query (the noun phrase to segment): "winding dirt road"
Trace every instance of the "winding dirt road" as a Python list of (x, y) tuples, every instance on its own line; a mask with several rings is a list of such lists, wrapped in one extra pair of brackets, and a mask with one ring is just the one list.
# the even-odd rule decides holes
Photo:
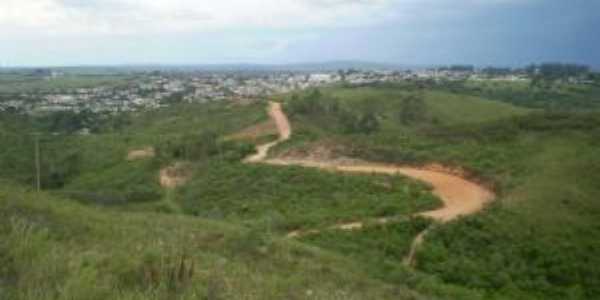
[(265, 144), (256, 147), (257, 153), (250, 156), (243, 161), (249, 163), (265, 162), (269, 149), (275, 146), (281, 142), (285, 141), (289, 139), (291, 135), (291, 128), (287, 117), (282, 110), (280, 103), (270, 102), (268, 111), (269, 115), (275, 122), (279, 136), (278, 140)]
[[(275, 141), (257, 147), (257, 153), (245, 159), (246, 163), (261, 163), (284, 166), (300, 166), (323, 169), (339, 172), (374, 174), (404, 175), (430, 184), (433, 188), (433, 193), (443, 201), (443, 207), (430, 211), (419, 213), (417, 215), (430, 218), (440, 223), (448, 222), (459, 217), (476, 213), (484, 209), (486, 205), (493, 200), (495, 195), (488, 189), (476, 183), (446, 172), (428, 169), (360, 161), (299, 159), (289, 158), (279, 158), (267, 159), (268, 151), (278, 144), (289, 139), (292, 132), (290, 124), (279, 103), (271, 102), (269, 106), (269, 115), (275, 121), (279, 134), (279, 139)], [(422, 242), (428, 230), (425, 230), (414, 239), (409, 254), (405, 259), (405, 265), (414, 265), (414, 256), (418, 247)], [(362, 229), (364, 222), (358, 221), (350, 223), (338, 224), (331, 227), (335, 229), (348, 230)], [(289, 233), (287, 237), (295, 237), (307, 234), (319, 233), (313, 230), (304, 232), (296, 231)], [(378, 223), (386, 223), (392, 220), (387, 218), (381, 218), (374, 221)]]

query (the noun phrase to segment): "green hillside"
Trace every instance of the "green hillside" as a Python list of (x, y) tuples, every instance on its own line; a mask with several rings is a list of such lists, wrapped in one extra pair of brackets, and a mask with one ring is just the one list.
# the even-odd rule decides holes
[[(410, 84), (362, 87), (333, 87), (280, 96), (293, 129), (292, 138), (271, 150), (270, 156), (298, 157), (312, 155), (318, 159), (348, 158), (405, 165), (438, 163), (463, 170), (463, 175), (491, 188), (498, 194), (495, 202), (481, 213), (439, 225), (410, 215), (442, 205), (428, 185), (397, 175), (352, 175), (301, 167), (241, 163), (256, 145), (230, 138), (234, 133), (267, 120), (266, 101), (245, 105), (227, 103), (179, 104), (153, 111), (93, 118), (95, 126), (91, 135), (81, 135), (75, 129), (82, 115), (53, 115), (21, 118), (7, 113), (0, 113), (0, 286), (0, 299), (594, 299), (600, 297), (600, 247), (599, 204), (600, 192), (600, 114), (586, 105), (581, 109), (550, 109), (526, 101), (509, 101), (489, 91), (484, 95), (465, 88)], [(181, 163), (190, 179), (181, 186), (170, 190), (159, 186), (160, 170)], [(431, 226), (411, 268), (402, 263), (416, 234)], [(35, 142), (39, 142), (42, 192), (35, 192)], [(363, 230), (341, 231), (331, 226), (359, 220), (366, 222)], [(152, 148), (155, 156), (128, 160), (131, 150)], [(314, 231), (298, 238), (285, 237), (293, 230)], [(253, 140), (262, 142), (275, 139), (271, 132)], [(381, 217), (393, 218), (393, 223), (376, 222)], [(513, 90), (526, 93), (528, 88), (518, 86)]]
[[(502, 103), (440, 91), (380, 92), (385, 98), (377, 98), (371, 87), (318, 94), (310, 93), (289, 98), (287, 108), (298, 134), (287, 144), (280, 147), (280, 153), (294, 153), (298, 147), (304, 152), (326, 145), (335, 145), (335, 153), (377, 161), (407, 164), (419, 164), (433, 161), (464, 168), (474, 177), (494, 187), (498, 194), (495, 204), (484, 213), (462, 219), (434, 229), (426, 237), (425, 246), (418, 253), (416, 270), (438, 276), (445, 282), (484, 292), (486, 298), (531, 299), (547, 299), (556, 298), (589, 299), (597, 297), (600, 274), (597, 269), (600, 231), (595, 218), (600, 211), (600, 206), (596, 200), (600, 195), (597, 183), (600, 178), (600, 160), (597, 154), (600, 137), (600, 115), (596, 112), (532, 112)], [(396, 232), (393, 227), (378, 233), (368, 231), (353, 233), (353, 237), (343, 236), (311, 237), (307, 241), (354, 256), (377, 275), (396, 282), (406, 279), (390, 271), (402, 261), (395, 251), (365, 252), (360, 248), (366, 241), (384, 248), (402, 249), (403, 241), (391, 242), (387, 231)], [(410, 118), (411, 123), (393, 119), (403, 109), (413, 110), (403, 115)], [(460, 111), (479, 112), (479, 117), (461, 117)], [(348, 127), (343, 123), (351, 114), (358, 125)], [(366, 100), (356, 102), (356, 97), (345, 98), (354, 91)], [(369, 118), (376, 121), (371, 124), (360, 121)]]
[(405, 299), (418, 299), (417, 295), (406, 288), (394, 287), (370, 278), (348, 259), (342, 256), (263, 233), (263, 228), (235, 226), (194, 217), (151, 213), (127, 213), (82, 205), (44, 193), (38, 194), (20, 189), (8, 188), (9, 182), (3, 182), (0, 198), (0, 263), (0, 296), (4, 299), (258, 299), (305, 298), (309, 295), (316, 298), (326, 299), (333, 295), (358, 299), (376, 299), (398, 297)]
[(451, 124), (480, 122), (497, 120), (509, 117), (515, 115), (521, 115), (529, 111), (527, 109), (496, 101), (490, 101), (484, 98), (478, 97), (460, 95), (439, 90), (427, 89), (419, 89), (412, 87), (397, 87), (354, 88), (338, 88), (322, 91), (332, 97), (339, 98), (345, 103), (357, 104), (366, 101), (371, 102), (376, 102), (382, 111), (387, 110), (387, 113), (398, 113), (399, 104), (403, 98), (409, 95), (418, 95), (423, 98), (427, 109), (431, 116), (446, 125)]

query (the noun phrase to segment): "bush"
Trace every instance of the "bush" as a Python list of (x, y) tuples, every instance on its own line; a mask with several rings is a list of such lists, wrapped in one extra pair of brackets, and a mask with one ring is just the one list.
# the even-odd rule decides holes
[(307, 93), (302, 96), (299, 96), (296, 94), (293, 95), (288, 103), (288, 110), (290, 114), (314, 115), (317, 114), (329, 114), (337, 112), (339, 108), (339, 104), (337, 99), (329, 97), (323, 96), (319, 89), (315, 89)]
[(162, 198), (163, 192), (156, 177), (159, 171), (159, 165), (154, 161), (150, 160), (148, 161), (137, 161), (118, 164), (102, 171), (83, 175), (73, 182), (65, 187), (61, 192), (66, 195), (86, 203), (92, 203), (104, 205), (114, 205), (130, 203), (156, 201)]
[(193, 134), (185, 135), (181, 137), (165, 141), (155, 146), (158, 158), (163, 161), (178, 160), (203, 161), (213, 157), (217, 157), (223, 160), (232, 161), (237, 161), (250, 154), (255, 150), (252, 144), (229, 140), (225, 141), (220, 140), (218, 134), (212, 131), (206, 131), (198, 134)]
[(372, 112), (355, 113), (345, 110), (347, 111), (341, 111), (339, 115), (340, 122), (342, 125), (345, 133), (352, 134), (362, 133), (363, 134), (369, 134), (375, 132), (379, 129), (379, 122), (375, 114)]
[(401, 123), (405, 125), (409, 125), (425, 121), (426, 117), (427, 108), (424, 100), (422, 95), (416, 95), (412, 94), (402, 98), (401, 103), (400, 109), (398, 113), (398, 117)]

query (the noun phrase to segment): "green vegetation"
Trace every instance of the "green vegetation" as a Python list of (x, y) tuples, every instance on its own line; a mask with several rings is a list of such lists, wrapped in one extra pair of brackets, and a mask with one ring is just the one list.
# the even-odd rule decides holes
[(559, 80), (565, 80), (571, 78), (584, 78), (590, 76), (590, 67), (585, 65), (570, 64), (556, 63), (545, 63), (538, 65), (534, 64), (529, 66), (525, 68), (526, 72), (533, 77), (532, 84), (533, 85), (540, 81), (544, 81), (548, 83)]
[(404, 283), (406, 278), (406, 269), (403, 264), (403, 260), (408, 254), (412, 241), (416, 235), (426, 229), (429, 224), (428, 220), (420, 218), (414, 218), (406, 222), (398, 223), (394, 223), (387, 225), (372, 225), (359, 232), (333, 230), (315, 235), (309, 235), (302, 240), (326, 249), (331, 249), (347, 255), (352, 259), (360, 263), (370, 273), (373, 278), (378, 278), (398, 284)]
[(455, 94), (463, 96), (468, 95), (478, 97), (484, 97), (488, 99), (504, 102), (523, 107), (556, 111), (581, 111), (596, 110), (600, 109), (600, 88), (597, 84), (593, 85), (572, 85), (559, 82), (546, 83), (533, 85), (526, 83), (500, 82), (485, 82), (467, 81), (467, 82), (449, 85), (445, 89)]
[(118, 164), (109, 168), (105, 169), (100, 172), (87, 173), (77, 178), (70, 183), (66, 189), (66, 194), (74, 198), (98, 204), (109, 205), (153, 201), (160, 200), (163, 196), (163, 191), (159, 184), (157, 177), (158, 166), (152, 161), (132, 161)]
[[(337, 107), (358, 107), (366, 102), (376, 108), (376, 116), (382, 125), (380, 129), (369, 134), (345, 132), (324, 124), (332, 123), (336, 113), (314, 115), (294, 111), (293, 101), (309, 101), (314, 93), (288, 100), (294, 128), (299, 132), (288, 145), (283, 145), (278, 151), (299, 147), (310, 153), (310, 148), (319, 145), (335, 144), (337, 153), (377, 161), (416, 164), (434, 161), (453, 166), (461, 166), (480, 179), (494, 186), (499, 197), (493, 208), (481, 214), (436, 227), (426, 237), (425, 245), (418, 254), (416, 270), (439, 276), (444, 282), (483, 292), (488, 298), (529, 299), (591, 299), (599, 296), (600, 274), (597, 270), (600, 231), (595, 218), (600, 209), (596, 200), (600, 195), (597, 183), (600, 179), (600, 161), (596, 155), (600, 133), (600, 114), (596, 112), (576, 112), (589, 104), (567, 110), (546, 112), (526, 110), (441, 90), (435, 91), (396, 87), (397, 93), (390, 92), (390, 87), (378, 88), (336, 89), (322, 91), (322, 97), (331, 97), (323, 103), (335, 102)], [(347, 238), (316, 240), (315, 244), (332, 247), (344, 254), (365, 239), (372, 243), (373, 234), (361, 232)], [(414, 114), (400, 114), (410, 117), (410, 122), (399, 122), (394, 119), (394, 113), (411, 110), (427, 116), (414, 123)], [(383, 261), (368, 261), (367, 265), (373, 269), (386, 270), (385, 258), (394, 261), (395, 255), (383, 253), (378, 256)], [(416, 106), (406, 99), (415, 97), (430, 99)], [(382, 234), (380, 244), (391, 238)], [(457, 118), (459, 110), (469, 113)], [(400, 242), (397, 249), (404, 249)]]
[[(224, 158), (236, 161), (253, 150), (250, 145), (224, 141), (217, 138), (234, 132), (265, 118), (264, 104), (256, 104), (237, 108), (234, 112), (225, 104), (190, 105), (182, 104), (165, 110), (145, 113), (138, 115), (125, 115), (106, 121), (107, 126), (102, 126), (96, 134), (88, 135), (66, 134), (70, 125), (63, 123), (66, 127), (56, 127), (54, 122), (45, 122), (53, 116), (45, 116), (38, 118), (13, 117), (7, 113), (0, 124), (0, 142), (6, 146), (0, 155), (0, 176), (27, 186), (33, 186), (36, 179), (35, 156), (36, 138), (39, 142), (40, 154), (40, 175), (42, 187), (71, 195), (78, 199), (91, 202), (106, 203), (144, 202), (161, 199), (163, 193), (158, 185), (157, 177), (160, 167), (177, 160), (208, 160), (215, 157)], [(134, 162), (126, 162), (128, 151), (149, 146), (156, 148), (157, 156), (150, 161)], [(111, 124), (118, 121), (123, 124), (117, 130)]]
[[(428, 121), (438, 122), (442, 124), (471, 123), (504, 119), (504, 118), (525, 113), (528, 111), (514, 106), (487, 100), (480, 97), (467, 97), (450, 94), (438, 89), (409, 84), (396, 85), (377, 87), (345, 88), (336, 88), (323, 90), (322, 93), (338, 100), (340, 106), (345, 106), (358, 109), (374, 110), (380, 118), (402, 123), (411, 122), (415, 125), (422, 125)], [(405, 120), (399, 113), (408, 113), (407, 110), (414, 114), (422, 116), (419, 120)], [(425, 105), (414, 104), (424, 100)], [(428, 115), (430, 119), (422, 118)]]
[[(423, 184), (397, 176), (341, 174), (309, 168), (243, 164), (239, 161), (253, 151), (253, 144), (276, 138), (268, 134), (244, 142), (227, 138), (244, 128), (267, 120), (264, 102), (242, 106), (228, 103), (180, 104), (154, 111), (118, 115), (56, 114), (34, 117), (0, 113), (0, 272), (0, 299), (509, 299), (594, 299), (600, 297), (600, 257), (599, 199), (600, 195), (600, 112), (596, 111), (597, 87), (554, 82), (541, 84), (480, 82), (398, 84), (366, 87), (337, 87), (286, 95), (284, 108), (290, 117), (294, 131), (292, 139), (274, 148), (272, 154), (312, 152), (320, 148), (325, 155), (344, 156), (379, 162), (420, 165), (433, 162), (464, 168), (468, 175), (496, 189), (497, 200), (487, 211), (438, 226), (409, 215), (441, 204)], [(170, 191), (159, 186), (159, 169), (182, 161), (192, 174), (188, 183)], [(401, 264), (415, 235), (432, 225), (417, 255), (415, 270)], [(35, 156), (36, 140), (39, 145), (42, 193), (31, 191), (36, 179)], [(358, 220), (366, 221), (364, 230), (344, 231), (329, 228), (333, 225)], [(137, 160), (127, 160), (129, 151), (152, 147), (156, 156)], [(320, 229), (295, 241), (284, 237), (289, 231)], [(395, 221), (381, 225), (374, 220), (380, 217), (392, 217)], [(81, 134), (81, 128), (91, 129), (92, 135)]]
[(283, 298), (300, 299), (311, 297), (326, 299), (332, 296), (354, 299), (378, 299), (387, 298), (416, 299), (418, 295), (403, 287), (392, 287), (369, 277), (347, 258), (294, 242), (263, 234), (260, 228), (242, 228), (192, 217), (151, 213), (127, 213), (88, 207), (46, 194), (35, 194), (25, 190), (10, 188), (10, 182), (3, 182), (0, 199), (0, 298), (5, 299), (279, 299)]
[(395, 176), (366, 176), (348, 175), (297, 167), (283, 167), (256, 165), (243, 165), (239, 163), (213, 163), (200, 166), (196, 169), (192, 181), (181, 189), (181, 202), (185, 212), (205, 218), (224, 219), (233, 222), (247, 222), (267, 220), (273, 224), (273, 229), (284, 233), (297, 229), (312, 229), (330, 226), (335, 223), (389, 216), (409, 215), (416, 212), (426, 210), (439, 205), (439, 200), (435, 198), (420, 184), (411, 182)]
[(539, 152), (527, 161), (534, 172), (531, 176), (521, 177), (517, 187), (507, 191), (496, 208), (485, 214), (470, 217), (439, 228), (427, 237), (427, 245), (419, 255), (419, 269), (431, 273), (440, 274), (445, 281), (477, 289), (484, 289), (493, 294), (500, 294), (510, 298), (571, 299), (593, 299), (599, 295), (600, 272), (596, 267), (599, 262), (596, 254), (600, 249), (598, 239), (600, 228), (597, 224), (597, 218), (600, 208), (596, 200), (600, 195), (598, 183), (600, 168), (600, 160), (597, 155), (597, 134), (594, 139), (571, 132), (566, 132), (558, 136), (531, 139), (530, 143), (539, 144)]

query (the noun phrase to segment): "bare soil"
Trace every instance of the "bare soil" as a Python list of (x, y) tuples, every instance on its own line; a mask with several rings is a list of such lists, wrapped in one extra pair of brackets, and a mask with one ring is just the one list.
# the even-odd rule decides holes
[[(267, 159), (268, 150), (281, 142), (288, 140), (292, 132), (290, 124), (279, 103), (271, 102), (269, 106), (269, 114), (276, 125), (279, 135), (278, 140), (257, 147), (257, 153), (245, 159), (246, 163), (262, 163), (283, 166), (301, 166), (341, 172), (369, 174), (380, 174), (401, 175), (413, 178), (430, 184), (433, 189), (433, 193), (443, 201), (444, 205), (437, 209), (420, 213), (416, 215), (430, 218), (440, 223), (445, 223), (460, 217), (477, 213), (484, 209), (486, 205), (494, 199), (494, 192), (482, 185), (464, 178), (466, 174), (462, 169), (452, 169), (436, 164), (421, 167), (403, 166), (368, 162), (348, 158), (322, 159), (321, 155), (303, 158), (291, 157), (283, 157)], [(417, 249), (422, 242), (427, 231), (425, 230), (416, 237), (412, 244), (409, 255), (405, 259), (405, 264), (409, 266), (414, 263), (414, 257)], [(362, 229), (365, 225), (363, 220), (354, 222), (335, 225), (329, 228), (344, 230), (355, 230)], [(287, 237), (297, 237), (309, 234), (315, 234), (319, 231), (312, 230), (308, 231), (294, 231), (289, 233)], [(375, 223), (386, 223), (391, 220), (385, 218), (380, 218)]]
[(283, 112), (280, 103), (270, 102), (269, 107), (268, 113), (271, 118), (275, 123), (277, 131), (279, 136), (278, 140), (265, 144), (257, 146), (257, 153), (250, 156), (245, 159), (244, 162), (253, 163), (264, 162), (270, 149), (281, 142), (288, 140), (291, 134), (291, 130), (289, 122), (286, 115)]
[(138, 160), (152, 158), (156, 155), (155, 150), (153, 147), (149, 146), (141, 149), (136, 149), (128, 151), (127, 160), (130, 160), (128, 161)]
[(159, 177), (160, 185), (165, 188), (170, 189), (175, 188), (184, 184), (188, 181), (191, 175), (191, 172), (188, 164), (181, 162), (177, 162), (171, 166), (161, 169)]

